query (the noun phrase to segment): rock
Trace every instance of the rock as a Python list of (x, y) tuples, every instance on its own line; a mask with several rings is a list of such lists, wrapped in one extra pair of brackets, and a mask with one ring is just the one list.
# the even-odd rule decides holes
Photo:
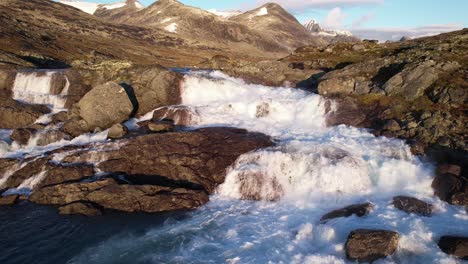
[(460, 178), (451, 174), (438, 174), (434, 179), (432, 183), (432, 187), (434, 190), (435, 195), (439, 197), (441, 200), (449, 202), (453, 194), (460, 192), (463, 186), (463, 185)]
[(173, 120), (175, 125), (188, 126), (193, 125), (197, 125), (199, 121), (199, 116), (198, 112), (194, 109), (190, 107), (182, 106), (171, 106), (169, 107), (163, 107), (158, 109), (154, 111), (152, 120), (156, 122), (164, 119), (168, 119)]
[(351, 232), (348, 237), (345, 245), (346, 255), (349, 260), (363, 262), (372, 262), (378, 259), (392, 255), (397, 248), (398, 247), (399, 237), (398, 233), (392, 231), (380, 230), (359, 229)]
[(36, 144), (39, 146), (44, 146), (63, 140), (69, 140), (71, 139), (70, 135), (58, 130), (46, 130), (35, 135), (37, 139)]
[(12, 140), (16, 142), (20, 145), (27, 145), (29, 141), (34, 135), (37, 131), (36, 129), (28, 128), (18, 128), (13, 131), (10, 137)]
[(451, 164), (441, 164), (443, 165), (439, 165), (437, 169), (439, 175), (447, 174), (451, 174), (455, 176), (460, 176), (461, 174), (461, 168), (459, 165)]
[(102, 214), (102, 213), (99, 209), (88, 203), (76, 202), (77, 203), (72, 203), (58, 208), (59, 212), (59, 214), (66, 215), (76, 215), (93, 216), (97, 216)]
[(366, 203), (362, 204), (356, 204), (352, 205), (339, 209), (330, 212), (321, 217), (320, 221), (325, 222), (331, 219), (342, 217), (348, 217), (352, 215), (357, 215), (355, 216), (362, 217), (367, 215), (373, 210), (374, 206), (374, 205), (370, 203)]
[(165, 120), (154, 122), (150, 122), (148, 125), (148, 129), (153, 132), (160, 132), (158, 133), (165, 132), (170, 132), (174, 131), (175, 127), (174, 122), (171, 120), (165, 119)]
[(64, 111), (60, 111), (62, 112), (57, 113), (52, 116), (52, 123), (55, 124), (61, 123), (66, 121), (68, 118), (68, 112)]
[(129, 69), (127, 74), (132, 77), (128, 84), (133, 88), (138, 104), (138, 109), (136, 112), (136, 116), (141, 116), (157, 108), (170, 105), (176, 105), (181, 103), (181, 86), (183, 78), (182, 74), (171, 72), (160, 66), (155, 65), (150, 67), (147, 66), (135, 67)]
[(366, 49), (366, 47), (364, 45), (360, 44), (356, 44), (352, 46), (352, 50), (357, 51), (361, 51)]
[(125, 125), (121, 124), (115, 124), (109, 129), (107, 137), (112, 139), (116, 139), (121, 138), (127, 134), (128, 133), (128, 129)]
[(0, 69), (0, 90), (11, 90), (13, 86), (16, 74), (14, 70)]
[(468, 260), (468, 237), (445, 236), (442, 236), (439, 241), (438, 244), (439, 248), (444, 252), (450, 255), (456, 256), (457, 257), (463, 260)]
[[(106, 209), (110, 209), (128, 212), (145, 212), (152, 213), (184, 209), (194, 209), (208, 202), (208, 196), (204, 191), (198, 190), (192, 190), (181, 188), (175, 188), (152, 185), (119, 185), (112, 179), (107, 179), (96, 182), (77, 183), (57, 185), (43, 188), (33, 193), (30, 198), (31, 201), (40, 204), (64, 205), (82, 202), (97, 204)], [(88, 213), (90, 208), (80, 205), (69, 208), (62, 209), (61, 212), (66, 213), (76, 209), (81, 213)]]
[(88, 126), (88, 131), (92, 131), (96, 128), (106, 129), (117, 123), (121, 123), (129, 119), (134, 110), (133, 104), (124, 88), (115, 82), (109, 82), (102, 85), (96, 86), (90, 91), (78, 102), (79, 114), (81, 118), (85, 121)]
[(393, 205), (398, 209), (405, 212), (418, 214), (424, 216), (430, 216), (432, 213), (432, 208), (433, 208), (432, 204), (427, 203), (412, 197), (400, 196), (398, 196), (393, 198)]
[(397, 131), (401, 130), (401, 128), (398, 122), (394, 120), (388, 120), (383, 127), (383, 130), (392, 131)]
[[(224, 182), (226, 169), (242, 154), (272, 145), (270, 138), (262, 134), (248, 132), (241, 129), (216, 127), (218, 128), (206, 128), (193, 131), (184, 131), (161, 134), (157, 133), (118, 140), (110, 142), (93, 144), (93, 149), (77, 151), (63, 158), (63, 162), (73, 163), (94, 162), (99, 163), (98, 167), (102, 172), (121, 173), (134, 176), (131, 183), (146, 184), (163, 179), (167, 181), (181, 181), (204, 188), (207, 192), (212, 193), (217, 185)], [(94, 150), (99, 148), (99, 156)]]
[(48, 107), (40, 105), (29, 105), (17, 102), (11, 99), (2, 99), (0, 102), (0, 129), (10, 129), (23, 128), (27, 127), (35, 122), (42, 115), (50, 113), (50, 109)]
[(65, 122), (62, 128), (62, 131), (74, 137), (76, 137), (84, 133), (89, 132), (90, 128), (90, 127), (86, 121), (82, 119), (78, 118), (75, 117), (70, 119)]
[[(355, 126), (358, 127), (362, 125), (366, 120), (366, 115), (363, 110), (363, 109), (357, 102), (357, 101), (351, 98), (346, 98), (342, 99), (338, 99), (334, 100), (335, 106), (334, 110), (327, 113), (326, 118), (326, 122), (327, 126), (335, 126), (343, 124), (351, 126)], [(330, 109), (332, 107), (327, 107)]]
[(454, 194), (451, 198), (451, 204), (456, 205), (468, 207), (468, 194), (466, 191), (463, 193), (458, 193)]
[(9, 205), (14, 205), (17, 201), (19, 197), (19, 195), (10, 195), (6, 196), (0, 196), (0, 206)]

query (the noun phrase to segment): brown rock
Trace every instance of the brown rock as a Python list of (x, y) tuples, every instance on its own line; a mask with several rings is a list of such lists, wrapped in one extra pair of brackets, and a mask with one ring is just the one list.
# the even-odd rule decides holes
[(334, 100), (334, 103), (336, 103), (336, 107), (334, 111), (327, 112), (326, 120), (327, 126), (335, 126), (343, 124), (351, 126), (361, 126), (366, 119), (366, 115), (363, 110), (361, 106), (355, 100), (351, 98), (340, 99)]
[(392, 255), (398, 246), (399, 235), (396, 232), (384, 230), (379, 230), (359, 229), (351, 232), (349, 235), (345, 245), (346, 255), (349, 260), (363, 262), (372, 262), (378, 259)]
[(64, 158), (64, 162), (98, 162), (100, 171), (123, 173), (130, 175), (144, 175), (148, 176), (157, 175), (175, 181), (183, 181), (202, 186), (209, 192), (213, 192), (217, 185), (223, 183), (225, 178), (225, 171), (240, 155), (254, 150), (272, 145), (270, 138), (264, 135), (256, 133), (250, 133), (245, 130), (232, 128), (208, 128), (190, 131), (159, 134), (158, 133), (118, 140), (113, 142), (99, 143), (93, 146), (100, 149), (99, 154), (92, 150), (78, 151)]
[(438, 244), (439, 248), (444, 252), (450, 255), (456, 256), (457, 257), (463, 260), (468, 260), (468, 237), (445, 236), (442, 236), (439, 241)]
[(115, 124), (109, 129), (108, 134), (108, 138), (115, 139), (121, 138), (127, 134), (128, 133), (128, 129), (125, 125), (121, 124)]
[(424, 216), (430, 216), (432, 213), (432, 208), (433, 208), (432, 204), (430, 204), (412, 197), (401, 196), (397, 196), (393, 198), (393, 205), (398, 209), (405, 212), (418, 214)]
[(434, 179), (432, 183), (432, 187), (434, 190), (435, 195), (439, 197), (441, 200), (445, 201), (449, 201), (453, 194), (454, 194), (461, 191), (462, 186), (463, 186), (460, 178), (451, 174), (444, 174), (440, 175), (437, 175)]
[(9, 196), (5, 196), (1, 197), (0, 195), (0, 206), (9, 205), (11, 205), (15, 204), (19, 197), (19, 195), (7, 195)]
[(62, 128), (63, 132), (64, 132), (75, 137), (76, 137), (84, 133), (89, 132), (90, 128), (90, 127), (86, 121), (82, 119), (78, 118), (73, 118), (68, 120), (64, 123), (64, 124)]
[(76, 202), (77, 203), (72, 203), (58, 208), (59, 212), (59, 214), (66, 215), (76, 215), (93, 216), (97, 216), (102, 214), (102, 213), (99, 209), (88, 203)]
[(373, 210), (374, 206), (373, 204), (369, 203), (366, 203), (362, 204), (356, 204), (352, 205), (339, 209), (330, 212), (321, 217), (320, 221), (325, 222), (331, 219), (342, 217), (350, 217), (351, 215), (355, 215), (359, 217), (362, 217), (367, 215)]
[(106, 129), (117, 123), (121, 123), (124, 121), (128, 120), (134, 110), (134, 107), (124, 88), (115, 82), (108, 82), (108, 83), (101, 85), (95, 87), (84, 96), (78, 103), (79, 113), (80, 117), (89, 125), (88, 131), (92, 131), (96, 128)]
[(163, 119), (168, 119), (173, 120), (175, 125), (180, 125), (184, 126), (195, 125), (198, 123), (199, 115), (196, 110), (189, 107), (183, 106), (171, 106), (169, 107), (163, 107), (158, 109), (154, 111), (153, 116), (153, 121), (157, 122)]
[(163, 120), (163, 121), (152, 122), (148, 124), (148, 129), (153, 132), (169, 132), (174, 131), (175, 127), (174, 122), (172, 121), (167, 120)]
[(31, 138), (32, 138), (37, 131), (36, 129), (28, 128), (17, 128), (19, 129), (15, 129), (11, 135), (10, 138), (16, 142), (20, 145), (27, 145), (30, 139)]
[(443, 164), (437, 167), (438, 171), (437, 171), (439, 175), (447, 174), (451, 174), (455, 176), (460, 176), (461, 174), (461, 168), (459, 165), (451, 164)]
[(11, 99), (2, 99), (0, 102), (0, 128), (9, 129), (24, 128), (32, 124), (41, 116), (45, 114), (50, 113), (50, 109), (48, 107), (39, 105), (29, 105), (18, 102)]
[(388, 120), (383, 127), (383, 130), (393, 131), (397, 131), (401, 130), (401, 128), (398, 122), (394, 120)]
[(466, 192), (462, 193), (458, 193), (454, 194), (451, 198), (451, 204), (463, 206), (468, 207), (468, 193)]
[(68, 118), (68, 112), (64, 111), (60, 111), (62, 112), (57, 113), (52, 116), (52, 123), (56, 124), (59, 123), (65, 122)]
[(58, 130), (48, 130), (38, 133), (40, 134), (36, 134), (37, 138), (37, 140), (36, 144), (39, 146), (44, 146), (63, 140), (69, 140), (71, 139), (70, 135)]

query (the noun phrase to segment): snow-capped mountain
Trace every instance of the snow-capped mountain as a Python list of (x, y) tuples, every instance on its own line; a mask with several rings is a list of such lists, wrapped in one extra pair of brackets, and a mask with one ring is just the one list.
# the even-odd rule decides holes
[(323, 29), (317, 21), (313, 19), (311, 19), (311, 20), (304, 24), (304, 26), (307, 30), (308, 31), (314, 35), (318, 35), (322, 36), (331, 37), (344, 36), (351, 37), (353, 36), (351, 32), (344, 30), (331, 30)]
[(134, 0), (130, 0), (108, 4), (101, 4), (82, 1), (76, 0), (59, 0), (60, 3), (72, 6), (85, 12), (89, 14), (94, 14), (99, 8), (110, 10), (114, 9), (121, 8), (127, 5), (133, 5), (137, 8), (140, 9), (144, 8), (144, 5), (139, 2), (140, 1)]
[(220, 17), (222, 17), (228, 19), (235, 16), (242, 14), (242, 11), (221, 11), (214, 9), (208, 9), (207, 11)]

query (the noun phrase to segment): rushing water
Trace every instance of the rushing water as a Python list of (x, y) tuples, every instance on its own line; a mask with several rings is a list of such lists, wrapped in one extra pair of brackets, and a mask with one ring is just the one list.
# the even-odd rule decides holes
[[(242, 80), (231, 78), (219, 72), (202, 72), (187, 75), (183, 87), (183, 103), (195, 115), (192, 127), (219, 126), (234, 126), (264, 133), (274, 137), (276, 146), (243, 155), (228, 169), (225, 183), (220, 186), (207, 205), (191, 212), (155, 215), (119, 216), (110, 215), (94, 218), (85, 218), (77, 216), (62, 217), (45, 207), (32, 206), (26, 203), (14, 208), (3, 210), (0, 215), (3, 224), (0, 230), (4, 263), (42, 262), (95, 263), (336, 263), (346, 263), (344, 243), (349, 232), (358, 228), (373, 228), (393, 230), (401, 234), (398, 251), (391, 257), (377, 263), (457, 263), (461, 262), (440, 251), (436, 243), (440, 235), (468, 235), (468, 215), (462, 207), (450, 206), (434, 197), (430, 186), (433, 176), (433, 166), (411, 155), (408, 146), (399, 140), (375, 137), (366, 130), (343, 126), (326, 128), (326, 100), (317, 95), (295, 89), (269, 87), (245, 84)], [(434, 204), (435, 208), (433, 217), (421, 217), (396, 210), (389, 202), (395, 195), (410, 195)], [(355, 203), (367, 202), (375, 204), (374, 212), (365, 217), (338, 218), (323, 224), (319, 224), (320, 217), (331, 210)], [(245, 201), (245, 197), (255, 197), (261, 201)], [(33, 147), (27, 151), (37, 152), (42, 150)]]

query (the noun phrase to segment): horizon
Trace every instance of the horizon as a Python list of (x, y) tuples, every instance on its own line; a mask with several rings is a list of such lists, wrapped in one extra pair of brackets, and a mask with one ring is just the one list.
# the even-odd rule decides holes
[[(397, 40), (404, 36), (415, 38), (433, 35), (463, 29), (468, 25), (468, 18), (464, 12), (468, 7), (468, 1), (462, 2), (456, 0), (438, 1), (434, 0), (430, 1), (416, 0), (410, 2), (402, 0), (308, 0), (302, 1), (292, 0), (278, 0), (274, 1), (266, 0), (245, 1), (226, 0), (222, 1), (194, 0), (178, 0), (183, 4), (207, 10), (228, 11), (240, 10), (245, 11), (256, 8), (268, 2), (278, 3), (296, 17), (299, 22), (303, 24), (313, 19), (320, 23), (323, 28), (335, 30), (348, 30), (358, 37), (383, 41), (388, 40)], [(111, 3), (119, 2), (119, 0), (85, 0), (82, 2)], [(155, 0), (139, 0), (143, 5), (148, 6), (155, 2)]]

